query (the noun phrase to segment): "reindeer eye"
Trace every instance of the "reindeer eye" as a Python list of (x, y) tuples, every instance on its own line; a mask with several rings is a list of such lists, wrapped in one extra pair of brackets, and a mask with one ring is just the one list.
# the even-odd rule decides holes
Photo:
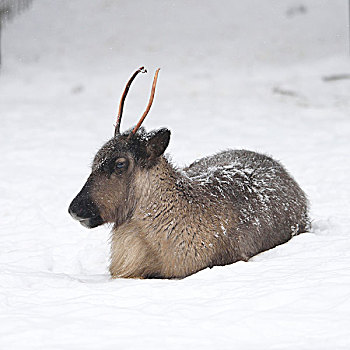
[(127, 160), (124, 158), (120, 158), (116, 160), (115, 164), (115, 168), (116, 170), (120, 170), (126, 168), (127, 164)]

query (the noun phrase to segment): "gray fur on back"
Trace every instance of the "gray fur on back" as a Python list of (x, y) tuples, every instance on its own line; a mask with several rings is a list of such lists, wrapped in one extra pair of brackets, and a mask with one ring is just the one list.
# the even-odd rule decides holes
[(199, 186), (207, 189), (208, 197), (216, 197), (221, 201), (232, 201), (238, 212), (238, 221), (236, 227), (221, 227), (231, 238), (240, 242), (240, 249), (241, 257), (247, 259), (260, 252), (287, 241), (293, 236), (307, 230), (309, 226), (307, 211), (307, 200), (305, 194), (280, 163), (265, 155), (245, 150), (228, 150), (196, 161), (189, 166), (183, 169), (183, 173)]

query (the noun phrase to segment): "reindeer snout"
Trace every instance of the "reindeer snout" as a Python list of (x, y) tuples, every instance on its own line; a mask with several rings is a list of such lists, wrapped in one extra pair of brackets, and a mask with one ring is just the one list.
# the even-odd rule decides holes
[(73, 199), (68, 209), (69, 214), (76, 220), (78, 220), (84, 227), (91, 228), (96, 227), (104, 223), (100, 215), (97, 207), (93, 201), (82, 191)]
[(73, 218), (78, 220), (83, 219), (89, 218), (98, 215), (98, 211), (97, 208), (93, 203), (93, 202), (83, 198), (79, 198), (78, 195), (72, 202), (69, 207), (68, 211), (69, 213)]

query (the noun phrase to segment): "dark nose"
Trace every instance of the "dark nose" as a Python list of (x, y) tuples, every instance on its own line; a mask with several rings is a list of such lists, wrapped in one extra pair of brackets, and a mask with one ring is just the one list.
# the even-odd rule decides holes
[(93, 185), (93, 180), (90, 174), (89, 178), (81, 190), (71, 203), (68, 209), (69, 214), (75, 219), (79, 221), (82, 225), (88, 228), (93, 228), (103, 224), (104, 222), (100, 215), (99, 210), (97, 206), (94, 202), (91, 196), (91, 188)]
[(76, 220), (78, 220), (80, 224), (87, 228), (93, 228), (102, 225), (104, 222), (102, 218), (99, 213), (97, 206), (88, 198), (83, 198), (78, 195), (72, 202), (69, 207), (68, 211), (71, 216)]
[(75, 219), (80, 221), (86, 219), (92, 218), (98, 216), (99, 216), (99, 212), (98, 208), (91, 197), (91, 190), (93, 186), (93, 179), (91, 175), (88, 179), (81, 190), (73, 200), (70, 205), (68, 211), (71, 216)]
[(74, 200), (73, 200), (70, 205), (68, 209), (69, 214), (75, 219), (78, 220), (81, 218), (78, 214), (78, 208), (76, 204), (74, 202)]
[(99, 211), (97, 207), (90, 197), (80, 192), (73, 200), (70, 205), (68, 211), (69, 213), (74, 219), (79, 220), (91, 218), (95, 217), (99, 215)]

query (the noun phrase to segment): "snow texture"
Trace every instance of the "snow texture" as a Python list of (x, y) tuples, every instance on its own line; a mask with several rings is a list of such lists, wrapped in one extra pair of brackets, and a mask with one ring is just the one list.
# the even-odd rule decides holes
[[(350, 98), (347, 2), (342, 0), (267, 1), (131, 1), (35, 0), (30, 9), (5, 24), (2, 33), (2, 65), (0, 73), (1, 158), (0, 171), (0, 345), (1, 349), (222, 349), (350, 349), (350, 159)], [(90, 163), (99, 147), (113, 135), (118, 101), (130, 73), (144, 64), (150, 73), (137, 77), (126, 100), (121, 128), (126, 130), (136, 123), (147, 104), (153, 72), (161, 66), (154, 104), (145, 122), (147, 131), (165, 126), (173, 132), (168, 152), (180, 167), (200, 158), (227, 149), (247, 149), (271, 155), (282, 163), (307, 194), (311, 205), (312, 232), (294, 237), (291, 241), (261, 254), (248, 261), (202, 271), (183, 280), (111, 280), (108, 274), (109, 227), (87, 230), (70, 218), (66, 209), (90, 173)]]

